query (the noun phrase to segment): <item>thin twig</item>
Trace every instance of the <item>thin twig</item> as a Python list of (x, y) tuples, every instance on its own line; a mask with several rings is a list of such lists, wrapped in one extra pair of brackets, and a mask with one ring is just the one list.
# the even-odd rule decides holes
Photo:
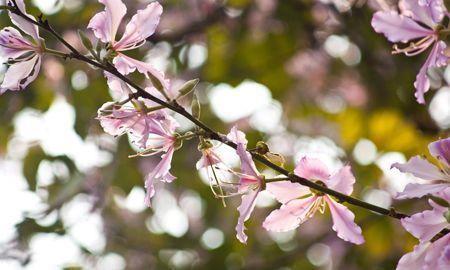
[[(71, 51), (70, 58), (78, 59), (112, 74), (116, 76), (136, 90), (138, 95), (143, 98), (149, 99), (183, 116), (205, 131), (205, 136), (213, 140), (219, 141), (237, 150), (237, 145), (233, 142), (229, 140), (223, 135), (215, 131), (193, 116), (182, 107), (177, 104), (172, 104), (164, 101), (152, 95), (118, 71), (115, 67), (110, 64), (99, 63), (85, 56), (79, 52), (52, 28), (48, 21), (41, 18), (36, 21), (23, 14), (15, 5), (11, 11), (50, 33)], [(268, 167), (288, 177), (290, 181), (295, 182), (335, 197), (341, 201), (370, 210), (377, 213), (400, 219), (408, 216), (408, 215), (400, 213), (393, 209), (386, 209), (360, 200), (336, 191), (296, 175), (266, 159), (265, 157), (255, 153), (251, 153), (252, 157), (256, 160), (262, 163)], [(11, 1), (15, 4), (15, 0)]]

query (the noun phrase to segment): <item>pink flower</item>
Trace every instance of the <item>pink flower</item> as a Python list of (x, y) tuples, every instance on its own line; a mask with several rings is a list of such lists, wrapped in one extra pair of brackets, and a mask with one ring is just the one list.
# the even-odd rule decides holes
[(417, 75), (414, 85), (416, 89), (415, 97), (419, 103), (425, 103), (424, 94), (430, 89), (430, 83), (426, 73), (430, 67), (440, 67), (446, 65), (448, 58), (442, 54), (447, 45), (439, 39), (439, 26), (447, 12), (442, 0), (401, 0), (399, 4), (400, 14), (395, 11), (379, 11), (374, 14), (372, 21), (372, 25), (376, 32), (384, 34), (389, 41), (406, 43), (412, 40), (419, 40), (411, 43), (408, 47), (401, 49), (395, 46), (394, 53), (403, 53), (408, 56), (416, 55), (424, 51), (432, 45), (431, 51), (427, 59)]
[(440, 205), (436, 203), (432, 200), (429, 200), (429, 204), (434, 208), (431, 210), (427, 210), (420, 213), (415, 214), (410, 217), (404, 218), (401, 221), (404, 228), (422, 242), (426, 242), (431, 240), (434, 236), (444, 229), (450, 227), (450, 225), (444, 216), (444, 215), (449, 209)]
[(397, 199), (418, 198), (428, 194), (438, 194), (450, 186), (450, 138), (439, 140), (429, 144), (428, 148), (430, 152), (437, 160), (440, 164), (440, 168), (439, 168), (432, 164), (424, 158), (420, 156), (413, 157), (405, 164), (396, 163), (391, 166), (395, 168), (405, 173), (410, 173), (417, 177), (430, 182), (429, 184), (409, 183), (401, 193), (397, 194)]
[[(413, 251), (404, 255), (400, 260), (397, 267), (398, 270), (425, 269), (433, 270), (436, 269), (450, 269), (450, 233), (433, 242), (430, 240), (443, 229), (450, 228), (450, 224), (444, 215), (448, 213), (449, 209), (450, 208), (439, 205), (430, 199), (429, 202), (433, 209), (424, 211), (407, 218), (402, 219), (401, 222), (405, 229), (420, 240), (420, 244), (414, 247)], [(449, 203), (450, 203), (450, 193), (443, 192), (441, 197)]]
[(175, 132), (179, 125), (172, 117), (166, 114), (164, 121), (159, 122), (160, 125), (156, 128), (151, 130), (147, 143), (147, 149), (137, 155), (144, 156), (154, 155), (162, 153), (161, 160), (149, 174), (145, 177), (145, 185), (146, 191), (145, 204), (150, 207), (151, 205), (151, 198), (155, 195), (154, 182), (158, 180), (163, 182), (170, 183), (177, 178), (170, 173), (170, 172), (173, 155), (175, 151), (180, 147), (178, 138)]
[[(32, 42), (22, 36), (20, 32), (14, 28), (10, 27), (3, 28), (0, 32), (0, 56), (9, 66), (2, 83), (0, 87), (0, 94), (2, 94), (8, 90), (13, 91), (18, 91), (23, 89), (29, 85), (37, 76), (39, 72), (41, 64), (41, 60), (44, 49), (39, 35), (39, 31), (37, 26), (33, 24), (13, 13), (9, 12), (9, 16), (14, 24), (25, 33), (31, 36), (34, 42)], [(23, 0), (16, 0), (17, 6), (25, 15), (34, 20), (34, 17), (26, 13), (25, 6)]]
[(162, 110), (147, 113), (145, 104), (139, 101), (135, 101), (137, 107), (130, 107), (122, 106), (112, 102), (106, 103), (99, 111), (98, 119), (105, 132), (114, 136), (119, 136), (128, 133), (134, 143), (141, 148), (146, 149), (135, 156), (146, 156), (162, 154), (161, 160), (151, 172), (146, 176), (145, 185), (147, 192), (145, 200), (146, 205), (151, 206), (150, 200), (154, 195), (154, 181), (159, 180), (165, 182), (172, 182), (175, 178), (170, 172), (172, 158), (178, 142), (175, 131), (179, 124), (169, 115)]
[(233, 127), (227, 137), (231, 141), (237, 143), (237, 153), (241, 162), (241, 171), (238, 188), (238, 193), (243, 194), (241, 204), (237, 209), (239, 213), (238, 222), (236, 228), (236, 238), (242, 243), (246, 243), (248, 238), (245, 232), (245, 227), (244, 223), (248, 220), (255, 207), (256, 199), (259, 193), (262, 189), (262, 185), (264, 181), (264, 177), (257, 170), (250, 153), (246, 150), (248, 141), (247, 141), (243, 132), (238, 130), (236, 127)]
[[(275, 182), (267, 183), (266, 188), (282, 205), (280, 209), (272, 211), (264, 222), (263, 227), (268, 230), (280, 232), (292, 230), (296, 228), (315, 214), (317, 210), (323, 213), (327, 204), (330, 210), (334, 224), (332, 228), (337, 232), (338, 237), (355, 244), (362, 244), (364, 241), (360, 227), (354, 223), (354, 214), (343, 205), (337, 202), (330, 196), (310, 189), (297, 183), (293, 183), (288, 181)], [(320, 160), (303, 157), (295, 169), (295, 174), (302, 177), (348, 195), (352, 193), (355, 180), (349, 166), (345, 166), (332, 176), (324, 165)]]
[(163, 126), (167, 122), (173, 122), (174, 120), (168, 115), (162, 111), (156, 111), (148, 114), (141, 102), (141, 108), (130, 107), (117, 105), (116, 103), (110, 102), (106, 102), (99, 110), (97, 119), (98, 119), (105, 132), (114, 136), (120, 136), (126, 133), (130, 135), (134, 144), (143, 149), (147, 148), (149, 142), (150, 134), (156, 134), (158, 135), (165, 134), (165, 130)]
[(137, 70), (148, 77), (150, 73), (162, 82), (161, 83), (165, 84), (164, 74), (157, 70), (149, 64), (126, 56), (123, 52), (137, 48), (143, 45), (148, 37), (153, 35), (159, 23), (160, 17), (163, 11), (162, 5), (155, 1), (147, 5), (145, 9), (138, 11), (127, 25), (124, 34), (120, 40), (116, 42), (116, 35), (119, 27), (127, 10), (126, 5), (120, 0), (99, 0), (99, 2), (105, 5), (105, 10), (95, 15), (89, 23), (88, 28), (92, 29), (96, 37), (109, 45), (107, 55), (114, 56), (113, 63), (119, 72), (126, 75)]
[(167, 138), (167, 144), (164, 145), (164, 148), (166, 148), (166, 153), (161, 156), (161, 160), (153, 170), (146, 176), (145, 181), (146, 195), (145, 200), (145, 204), (149, 207), (151, 207), (151, 199), (155, 193), (154, 183), (157, 179), (163, 182), (170, 183), (177, 178), (170, 173), (171, 165), (172, 160), (175, 149), (176, 138), (172, 137), (171, 139)]

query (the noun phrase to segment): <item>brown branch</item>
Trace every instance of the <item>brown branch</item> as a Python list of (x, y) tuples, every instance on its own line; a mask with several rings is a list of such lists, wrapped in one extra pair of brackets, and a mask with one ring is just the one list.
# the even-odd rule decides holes
[[(11, 11), (52, 34), (56, 38), (72, 52), (66, 57), (80, 60), (101, 69), (114, 75), (129, 85), (137, 91), (134, 95), (151, 100), (183, 116), (203, 130), (205, 136), (213, 140), (219, 141), (235, 149), (238, 147), (234, 142), (228, 140), (226, 136), (217, 132), (195, 117), (188, 112), (176, 102), (166, 102), (152, 95), (127, 77), (120, 73), (114, 66), (109, 63), (100, 63), (85, 56), (79, 52), (59, 35), (50, 25), (48, 21), (40, 19), (36, 21), (26, 16), (14, 5), (11, 9)], [(394, 208), (389, 209), (383, 208), (366, 202), (328, 188), (309, 180), (298, 176), (268, 160), (259, 154), (250, 152), (253, 158), (263, 164), (277, 172), (284, 175), (289, 178), (291, 182), (295, 182), (315, 190), (332, 196), (336, 198), (341, 202), (346, 202), (352, 205), (372, 211), (376, 213), (398, 219), (408, 217), (408, 215), (398, 212)], [(439, 234), (443, 236), (448, 233), (448, 230), (444, 230)], [(14, 4), (16, 0), (11, 0)]]

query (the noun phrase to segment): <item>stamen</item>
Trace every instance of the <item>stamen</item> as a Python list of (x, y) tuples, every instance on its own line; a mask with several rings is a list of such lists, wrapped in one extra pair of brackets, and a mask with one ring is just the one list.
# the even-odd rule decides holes
[[(224, 195), (224, 193), (220, 184), (219, 179), (218, 179), (214, 169), (212, 165), (211, 165), (210, 165), (214, 178), (215, 181), (219, 188), (220, 194), (220, 196), (225, 196)], [(226, 206), (226, 204), (224, 198), (222, 197), (222, 203), (225, 208)], [(211, 164), (212, 164), (212, 161), (210, 157), (208, 156), (207, 155), (208, 162)], [(219, 197), (215, 192), (213, 188), (212, 187), (213, 194), (217, 197)], [(212, 188), (211, 184), (211, 180), (210, 183), (210, 185)]]
[(407, 56), (414, 56), (419, 54), (426, 50), (431, 44), (435, 42), (436, 39), (435, 36), (428, 36), (416, 42), (411, 42), (408, 47), (403, 48), (399, 48), (398, 44), (394, 44), (392, 54), (398, 54), (402, 53), (406, 55)]

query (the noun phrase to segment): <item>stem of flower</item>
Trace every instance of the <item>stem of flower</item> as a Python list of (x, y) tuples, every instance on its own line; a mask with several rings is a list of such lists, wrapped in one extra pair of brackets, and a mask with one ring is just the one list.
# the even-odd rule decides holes
[(288, 177), (279, 177), (277, 178), (265, 178), (265, 182), (268, 183), (273, 182), (288, 181), (291, 179)]
[(50, 54), (64, 58), (68, 58), (69, 56), (68, 54), (63, 52), (47, 48), (45, 48), (44, 53)]

